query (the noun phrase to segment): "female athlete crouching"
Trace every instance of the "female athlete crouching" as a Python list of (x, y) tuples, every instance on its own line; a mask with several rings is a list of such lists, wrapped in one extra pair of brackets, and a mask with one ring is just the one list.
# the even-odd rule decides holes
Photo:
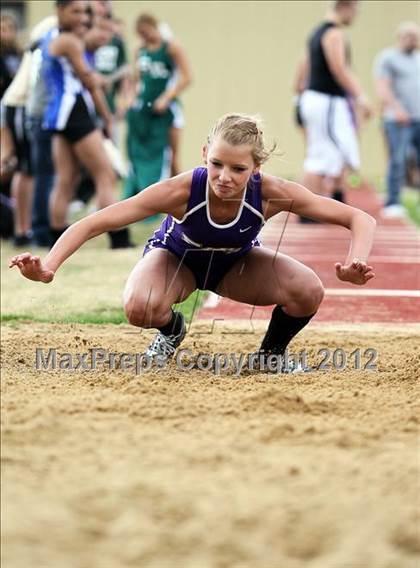
[(196, 288), (212, 290), (223, 296), (252, 305), (276, 305), (260, 349), (263, 354), (283, 354), (290, 340), (311, 320), (323, 298), (323, 289), (320, 279), (311, 269), (296, 260), (260, 245), (258, 235), (265, 221), (281, 211), (288, 211), (327, 223), (344, 226), (351, 231), (351, 246), (345, 262), (335, 264), (336, 275), (341, 280), (362, 285), (375, 276), (367, 262), (372, 243), (376, 220), (360, 210), (313, 193), (300, 185), (260, 172), (260, 167), (271, 155), (265, 148), (262, 131), (257, 120), (249, 116), (234, 114), (222, 117), (213, 127), (203, 151), (206, 165), (153, 185), (132, 198), (105, 208), (79, 221), (67, 229), (43, 261), (39, 257), (26, 253), (13, 257), (9, 267), (17, 266), (25, 277), (36, 281), (51, 282), (58, 267), (87, 240), (108, 231), (112, 231), (159, 213), (168, 214), (161, 226), (148, 241), (143, 256), (129, 276), (124, 293), (124, 305), (129, 322), (138, 327), (159, 329), (147, 352), (151, 356), (172, 356), (186, 334), (183, 315), (172, 310), (172, 304), (184, 301)]

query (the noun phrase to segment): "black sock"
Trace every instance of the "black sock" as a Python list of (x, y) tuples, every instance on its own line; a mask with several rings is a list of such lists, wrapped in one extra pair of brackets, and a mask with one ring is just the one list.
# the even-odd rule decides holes
[(344, 190), (339, 188), (335, 188), (333, 191), (332, 196), (333, 199), (343, 203), (345, 203), (345, 194)]
[(279, 354), (283, 354), (292, 338), (302, 329), (306, 326), (315, 314), (309, 316), (299, 317), (290, 316), (283, 311), (282, 307), (278, 305), (274, 308), (267, 332), (266, 333), (261, 344), (260, 350), (267, 352)]
[(67, 230), (68, 226), (65, 226), (64, 228), (58, 229), (51, 228), (50, 230), (51, 234), (51, 248), (66, 230)]
[(131, 248), (135, 246), (130, 240), (130, 237), (128, 228), (124, 228), (119, 230), (113, 231), (109, 231), (108, 233), (111, 243), (111, 249), (126, 248)]
[(157, 328), (162, 334), (167, 335), (179, 335), (182, 329), (183, 325), (183, 319), (180, 312), (175, 312), (171, 310), (172, 314), (171, 318), (167, 324), (158, 328)]

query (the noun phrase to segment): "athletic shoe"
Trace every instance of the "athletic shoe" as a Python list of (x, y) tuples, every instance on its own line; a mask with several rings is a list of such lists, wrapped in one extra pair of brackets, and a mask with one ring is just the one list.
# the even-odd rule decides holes
[(381, 213), (383, 218), (391, 219), (398, 218), (404, 218), (405, 216), (405, 209), (402, 205), (398, 204), (395, 204), (391, 205), (385, 206)]
[(183, 340), (186, 334), (186, 329), (185, 320), (183, 316), (180, 312), (176, 312), (181, 319), (182, 326), (179, 334), (164, 335), (163, 333), (159, 331), (145, 353), (149, 357), (156, 357), (166, 359), (172, 358), (176, 350)]
[(15, 235), (13, 239), (13, 243), (14, 247), (26, 247), (32, 245), (32, 239), (31, 235), (25, 234), (23, 235)]

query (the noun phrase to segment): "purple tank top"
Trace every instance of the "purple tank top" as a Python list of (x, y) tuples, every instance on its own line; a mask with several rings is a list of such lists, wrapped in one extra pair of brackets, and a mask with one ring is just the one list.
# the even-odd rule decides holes
[(210, 216), (208, 196), (207, 168), (199, 167), (194, 170), (191, 187), (191, 192), (186, 213), (180, 221), (169, 215), (165, 218), (160, 226), (148, 243), (149, 248), (163, 246), (168, 248), (181, 257), (186, 250), (209, 251), (214, 251), (227, 254), (245, 253), (254, 246), (259, 244), (257, 236), (265, 222), (262, 211), (261, 178), (259, 174), (253, 175), (250, 179), (236, 218), (227, 224), (219, 224), (213, 221)]

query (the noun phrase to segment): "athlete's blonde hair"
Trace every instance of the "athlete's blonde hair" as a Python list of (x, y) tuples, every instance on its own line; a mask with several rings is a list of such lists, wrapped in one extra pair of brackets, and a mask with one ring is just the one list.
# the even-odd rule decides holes
[(251, 152), (255, 164), (259, 166), (268, 160), (275, 150), (275, 143), (269, 151), (266, 147), (262, 127), (262, 122), (260, 117), (237, 113), (238, 114), (226, 114), (219, 119), (212, 128), (208, 136), (207, 141), (209, 146), (215, 138), (219, 137), (233, 146), (242, 145), (247, 145), (251, 146)]

